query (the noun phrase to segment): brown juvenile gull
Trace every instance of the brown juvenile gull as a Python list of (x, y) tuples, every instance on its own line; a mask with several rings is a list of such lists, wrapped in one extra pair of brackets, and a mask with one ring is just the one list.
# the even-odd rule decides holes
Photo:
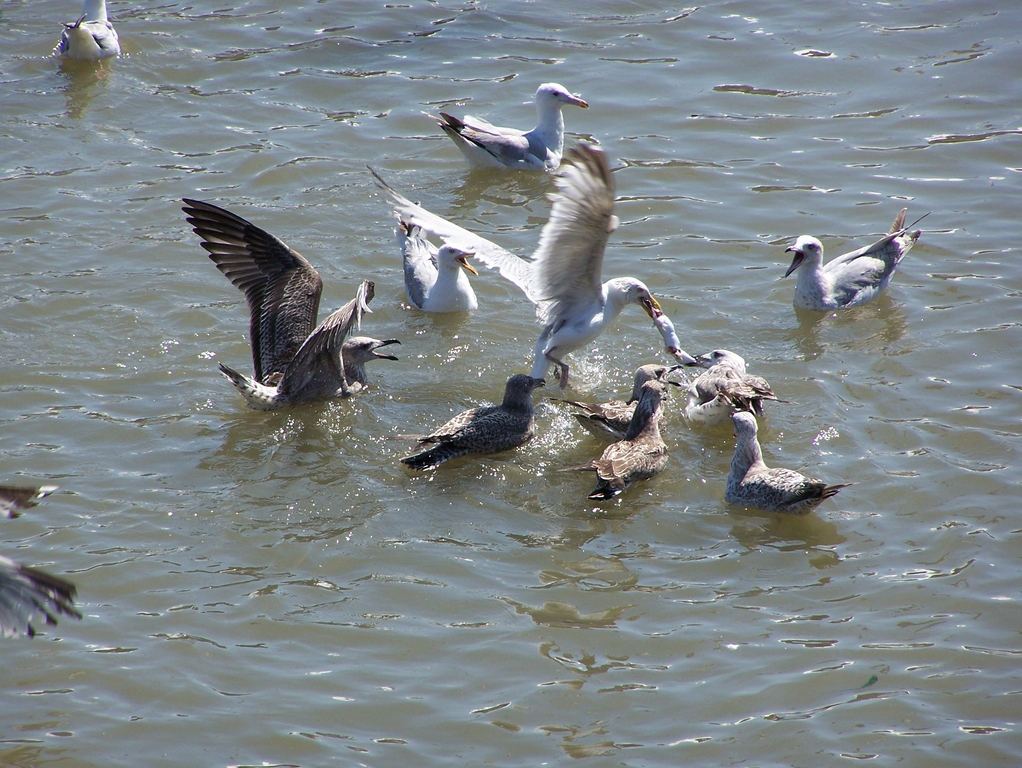
[(118, 35), (112, 24), (108, 19), (105, 0), (85, 0), (81, 17), (73, 24), (66, 24), (59, 41), (53, 51), (53, 56), (81, 61), (94, 61), (119, 56), (121, 52)]
[(410, 302), (420, 310), (433, 313), (468, 312), (475, 311), (478, 306), (477, 299), (466, 273), (479, 274), (466, 260), (473, 254), (446, 244), (438, 249), (423, 236), (421, 228), (399, 219), (396, 231), (398, 243), (402, 253), (406, 293)]
[(609, 445), (603, 452), (600, 458), (585, 465), (569, 468), (565, 471), (596, 470), (599, 484), (587, 498), (595, 500), (608, 500), (620, 494), (635, 481), (648, 479), (662, 471), (668, 460), (667, 448), (660, 435), (659, 428), (662, 412), (662, 401), (666, 394), (666, 384), (658, 379), (650, 379), (643, 383), (641, 392), (624, 439)]
[(565, 104), (588, 108), (588, 103), (557, 83), (544, 83), (536, 90), (535, 99), (538, 122), (535, 128), (527, 132), (495, 126), (483, 120), (466, 115), (462, 120), (441, 111), (439, 118), (428, 114), (454, 142), (473, 168), (486, 168), (552, 171), (557, 169), (561, 161), (563, 145), (564, 124), (561, 109)]
[(817, 238), (802, 234), (786, 251), (795, 254), (784, 278), (798, 269), (793, 305), (799, 309), (826, 311), (860, 305), (877, 297), (888, 285), (898, 265), (920, 237), (921, 229), (910, 233), (904, 225), (907, 209), (902, 209), (896, 218), (889, 233), (873, 244), (845, 254), (823, 264), (823, 245)]
[(689, 385), (687, 403), (684, 410), (685, 416), (692, 421), (709, 424), (719, 423), (737, 410), (751, 411), (759, 416), (763, 415), (762, 400), (778, 400), (768, 382), (762, 377), (746, 373), (746, 362), (740, 355), (725, 349), (718, 349), (698, 356), (696, 365), (708, 368)]
[(612, 400), (602, 403), (591, 403), (568, 400), (559, 400), (582, 410), (573, 415), (584, 428), (598, 438), (607, 442), (615, 442), (624, 438), (628, 430), (645, 382), (652, 380), (665, 381), (666, 374), (673, 369), (662, 365), (648, 364), (640, 367), (635, 371), (633, 389), (628, 401)]
[[(473, 253), (477, 260), (518, 286), (536, 307), (537, 318), (544, 327), (535, 345), (532, 377), (541, 379), (553, 364), (562, 389), (568, 385), (569, 366), (561, 360), (566, 354), (589, 345), (613, 322), (628, 303), (638, 303), (655, 322), (662, 314), (660, 306), (644, 283), (632, 277), (614, 278), (601, 283), (605, 248), (609, 236), (619, 225), (614, 213), (614, 185), (604, 152), (597, 148), (582, 144), (566, 152), (568, 162), (554, 180), (559, 191), (552, 196), (553, 206), (532, 261), (524, 260), (499, 246), (416, 205), (376, 178), (394, 202), (399, 217), (440, 237), (447, 243)], [(656, 324), (662, 335), (669, 333), (666, 322)], [(678, 350), (684, 363), (694, 360)]]
[[(48, 625), (57, 625), (57, 616), (62, 614), (80, 619), (81, 615), (73, 606), (76, 589), (71, 582), (17, 562), (0, 555), (0, 637), (11, 637), (23, 634), (32, 637), (37, 633), (31, 622), (42, 617)], [(10, 517), (18, 516), (17, 510), (34, 506), (38, 500), (55, 490), (57, 486), (38, 486), (32, 487), (0, 485), (0, 510)]]
[(395, 339), (381, 340), (365, 337), (346, 338), (354, 324), (359, 327), (374, 293), (374, 282), (362, 281), (354, 299), (316, 325), (323, 282), (318, 273), (307, 260), (276, 237), (236, 215), (210, 203), (185, 198), (187, 219), (202, 240), (201, 244), (222, 273), (246, 295), (250, 314), (250, 338), (255, 376), (250, 378), (220, 363), (220, 371), (229, 378), (253, 409), (268, 410), (319, 400), (350, 397), (367, 384), (364, 363), (376, 359), (397, 360), (393, 355), (378, 352), (381, 347), (400, 342)]
[(808, 478), (800, 473), (789, 469), (767, 467), (763, 461), (761, 448), (757, 438), (757, 420), (751, 413), (743, 411), (732, 415), (736, 432), (737, 442), (727, 481), (725, 500), (729, 503), (757, 508), (769, 511), (804, 515), (851, 483), (829, 485), (820, 480)]
[(515, 374), (507, 380), (502, 405), (473, 408), (463, 412), (432, 433), (419, 440), (420, 445), (435, 444), (434, 447), (401, 459), (403, 463), (416, 470), (432, 469), (451, 459), (468, 454), (489, 454), (512, 449), (531, 439), (534, 433), (534, 414), (532, 394), (536, 388), (544, 386), (545, 381), (523, 374)]

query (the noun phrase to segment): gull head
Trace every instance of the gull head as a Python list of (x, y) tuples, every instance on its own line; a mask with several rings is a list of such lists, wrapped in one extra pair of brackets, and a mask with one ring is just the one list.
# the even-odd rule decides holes
[(817, 238), (807, 235), (802, 235), (797, 238), (794, 244), (786, 249), (786, 252), (792, 252), (795, 254), (791, 264), (783, 277), (788, 277), (805, 262), (814, 263), (818, 264), (822, 262), (823, 248), (822, 244)]
[(507, 381), (503, 401), (503, 406), (509, 408), (521, 408), (526, 405), (531, 409), (531, 396), (535, 389), (545, 386), (545, 378), (534, 378), (526, 374), (514, 374)]
[(639, 281), (634, 281), (636, 282), (628, 287), (629, 299), (638, 303), (654, 321), (663, 314), (660, 306), (647, 287)]
[(378, 351), (381, 347), (401, 343), (396, 339), (380, 340), (368, 337), (352, 337), (344, 342), (342, 349), (344, 361), (352, 363), (361, 364), (377, 359), (399, 360), (396, 356)]
[(725, 365), (735, 369), (745, 374), (746, 369), (746, 361), (739, 355), (729, 350), (723, 349), (715, 349), (713, 351), (697, 356), (695, 365), (707, 369), (715, 365)]
[(454, 246), (445, 244), (438, 250), (438, 262), (442, 264), (455, 264), (461, 267), (473, 275), (478, 275), (478, 272), (467, 262), (467, 258), (473, 256), (475, 252), (465, 251)]
[(756, 439), (758, 428), (757, 422), (755, 416), (747, 411), (740, 411), (732, 414), (732, 419), (735, 429), (735, 436), (741, 441), (753, 440)]
[(563, 104), (568, 104), (577, 106), (583, 108), (588, 108), (588, 103), (580, 97), (572, 94), (565, 88), (561, 85), (556, 83), (543, 83), (537, 90), (535, 97), (537, 105), (546, 103), (556, 105), (557, 109)]

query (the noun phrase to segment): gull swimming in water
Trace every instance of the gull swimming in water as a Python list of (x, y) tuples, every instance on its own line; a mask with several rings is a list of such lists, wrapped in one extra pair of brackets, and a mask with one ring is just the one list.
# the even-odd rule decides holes
[(666, 383), (654, 378), (644, 382), (627, 431), (623, 439), (608, 446), (600, 458), (585, 465), (569, 468), (564, 471), (577, 471), (596, 470), (598, 477), (598, 485), (587, 498), (595, 500), (608, 500), (620, 494), (636, 481), (648, 479), (662, 471), (668, 460), (667, 448), (660, 435), (659, 428), (662, 416), (662, 402), (666, 394)]
[(769, 511), (804, 515), (851, 483), (829, 485), (820, 480), (808, 478), (800, 473), (789, 469), (767, 467), (763, 461), (761, 448), (757, 438), (757, 424), (755, 416), (742, 410), (732, 416), (736, 432), (737, 441), (727, 480), (725, 499), (729, 503), (753, 507)]
[(798, 272), (793, 304), (798, 309), (825, 311), (860, 305), (877, 297), (888, 285), (898, 265), (920, 237), (921, 229), (910, 233), (904, 225), (907, 209), (902, 209), (887, 235), (870, 245), (837, 257), (826, 264), (822, 263), (823, 245), (817, 238), (803, 234), (785, 251), (795, 253), (784, 277), (788, 277), (794, 270)]
[(536, 388), (544, 386), (544, 380), (521, 374), (515, 374), (508, 379), (502, 403), (498, 406), (477, 407), (463, 412), (432, 433), (419, 439), (420, 445), (435, 444), (433, 447), (400, 460), (413, 469), (421, 470), (432, 469), (451, 459), (468, 454), (489, 454), (512, 449), (531, 439), (534, 433), (534, 414), (532, 394)]
[[(423, 209), (377, 179), (392, 199), (400, 218), (440, 237), (447, 243), (474, 253), (476, 259), (518, 286), (536, 306), (537, 319), (544, 326), (534, 349), (533, 378), (543, 378), (551, 365), (555, 365), (561, 389), (567, 387), (569, 368), (561, 359), (567, 354), (588, 345), (606, 329), (629, 303), (638, 303), (656, 323), (669, 348), (675, 343), (666, 334), (674, 330), (644, 282), (631, 277), (613, 278), (601, 283), (604, 253), (608, 237), (618, 226), (618, 218), (613, 214), (614, 186), (604, 153), (597, 148), (582, 144), (566, 152), (569, 162), (554, 179), (559, 191), (551, 197), (553, 206), (532, 261), (524, 260), (490, 241)], [(695, 361), (679, 349), (676, 356), (685, 361)]]
[(65, 24), (60, 40), (53, 51), (53, 55), (79, 61), (95, 61), (120, 55), (121, 51), (117, 33), (107, 16), (105, 0), (85, 0), (81, 17), (74, 24)]
[(437, 117), (430, 115), (459, 148), (473, 168), (488, 168), (553, 171), (560, 165), (563, 147), (564, 124), (561, 108), (567, 104), (588, 108), (587, 102), (556, 83), (544, 83), (536, 90), (535, 99), (538, 122), (535, 128), (527, 132), (495, 126), (483, 120), (469, 116), (459, 119), (443, 112)]
[(778, 400), (769, 384), (763, 377), (747, 374), (745, 360), (740, 355), (725, 349), (718, 349), (698, 356), (696, 365), (706, 368), (689, 386), (687, 403), (683, 412), (689, 420), (709, 424), (718, 423), (728, 417), (736, 410), (750, 411), (759, 416), (763, 415), (762, 400)]
[[(48, 625), (57, 625), (57, 616), (62, 614), (80, 619), (81, 615), (73, 606), (76, 588), (71, 582), (17, 562), (0, 555), (0, 637), (11, 637), (24, 634), (31, 638), (37, 633), (31, 622), (42, 617)], [(55, 490), (58, 486), (41, 486), (29, 487), (0, 485), (0, 509), (7, 517), (15, 517), (20, 514), (18, 510), (34, 506), (39, 500)]]
[(466, 260), (473, 254), (447, 244), (438, 249), (423, 236), (421, 228), (399, 219), (397, 230), (398, 243), (402, 250), (406, 292), (410, 302), (422, 311), (436, 313), (465, 312), (475, 311), (478, 307), (477, 299), (466, 273), (479, 274)]
[(632, 393), (628, 401), (612, 400), (602, 403), (590, 403), (567, 400), (560, 400), (582, 410), (573, 414), (576, 419), (585, 429), (598, 438), (607, 442), (615, 442), (624, 438), (628, 430), (644, 385), (648, 381), (655, 380), (664, 382), (667, 373), (673, 369), (662, 365), (648, 364), (636, 369)]
[(317, 400), (350, 397), (367, 384), (364, 363), (376, 359), (398, 359), (392, 355), (379, 352), (379, 348), (400, 342), (396, 339), (380, 340), (364, 337), (347, 338), (353, 325), (359, 326), (374, 294), (374, 282), (363, 280), (354, 298), (316, 326), (323, 281), (307, 260), (276, 237), (240, 217), (213, 204), (185, 198), (183, 210), (216, 267), (245, 293), (250, 313), (250, 338), (255, 376), (250, 378), (220, 363), (220, 371), (229, 378), (253, 409), (270, 410)]

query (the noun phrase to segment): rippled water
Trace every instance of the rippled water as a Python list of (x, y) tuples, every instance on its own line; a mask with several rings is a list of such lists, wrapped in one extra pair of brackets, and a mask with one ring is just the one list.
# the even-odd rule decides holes
[[(1020, 7), (996, 2), (731, 2), (654, 10), (635, 3), (212, 3), (109, 4), (126, 56), (98, 66), (63, 67), (46, 56), (78, 3), (6, 0), (0, 9), (0, 275), (0, 480), (55, 482), (62, 490), (0, 532), (0, 552), (73, 578), (85, 618), (1, 647), (0, 765), (541, 765), (587, 758), (592, 765), (829, 765), (844, 757), (894, 765), (1019, 764), (1018, 479), (1022, 366), (1019, 349)], [(472, 172), (421, 111), (469, 112), (508, 126), (532, 127), (531, 93), (541, 81), (560, 81), (592, 104), (565, 112), (570, 139), (598, 139), (615, 165), (622, 225), (610, 242), (605, 273), (640, 277), (659, 295), (689, 352), (734, 348), (792, 404), (773, 406), (760, 429), (767, 461), (854, 485), (803, 519), (729, 508), (721, 499), (733, 442), (730, 428), (693, 430), (672, 411), (668, 419), (669, 471), (599, 509), (586, 502), (591, 477), (557, 472), (602, 450), (559, 406), (543, 400), (534, 442), (510, 454), (414, 476), (396, 461), (409, 447), (397, 434), (424, 430), (463, 408), (498, 399), (509, 373), (528, 369), (538, 328), (523, 297), (491, 272), (474, 279), (482, 308), (470, 317), (428, 317), (407, 307), (389, 212), (364, 168), (368, 162), (413, 199), (526, 255), (548, 214), (548, 176)], [(366, 333), (401, 339), (400, 361), (374, 364), (371, 391), (357, 399), (267, 414), (248, 410), (215, 366), (248, 367), (245, 301), (204, 256), (179, 209), (183, 195), (216, 201), (275, 233), (312, 260), (325, 280), (324, 311), (342, 305), (366, 276), (378, 286)], [(884, 297), (838, 316), (795, 314), (784, 249), (798, 233), (817, 234), (833, 256), (882, 234), (903, 205), (926, 229)], [(648, 317), (631, 307), (589, 353), (571, 356), (581, 396), (605, 397), (625, 391), (638, 364), (664, 359)]]

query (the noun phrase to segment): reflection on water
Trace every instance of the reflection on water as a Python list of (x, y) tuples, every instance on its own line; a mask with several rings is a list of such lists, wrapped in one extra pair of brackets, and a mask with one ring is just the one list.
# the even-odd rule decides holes
[(859, 351), (867, 355), (888, 352), (888, 348), (902, 342), (908, 330), (908, 316), (903, 307), (887, 294), (883, 293), (875, 300), (867, 304), (832, 312), (820, 312), (792, 308), (798, 324), (787, 332), (786, 338), (797, 347), (805, 361), (817, 360), (830, 348)]
[(94, 62), (59, 59), (59, 71), (65, 82), (63, 89), (67, 116), (73, 120), (80, 120), (84, 117), (89, 106), (94, 99), (102, 95), (114, 75), (109, 60)]

